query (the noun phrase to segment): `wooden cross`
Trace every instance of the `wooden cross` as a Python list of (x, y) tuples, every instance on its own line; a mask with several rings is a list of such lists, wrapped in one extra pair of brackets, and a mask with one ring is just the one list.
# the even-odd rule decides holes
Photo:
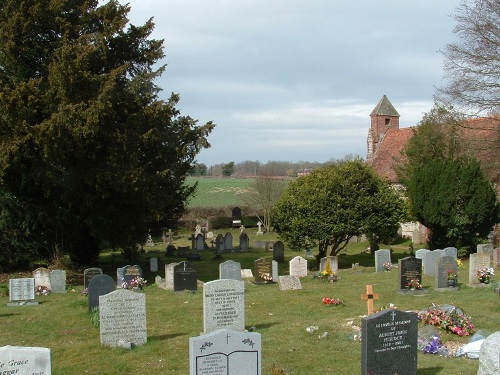
[(373, 291), (372, 285), (366, 285), (366, 294), (362, 294), (361, 296), (361, 300), (367, 301), (367, 305), (368, 315), (372, 314), (374, 309), (373, 300), (375, 300), (379, 299), (379, 295), (378, 294), (374, 294)]

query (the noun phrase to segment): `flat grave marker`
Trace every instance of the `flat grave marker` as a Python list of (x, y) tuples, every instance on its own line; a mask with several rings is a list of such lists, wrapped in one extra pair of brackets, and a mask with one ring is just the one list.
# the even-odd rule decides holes
[(301, 290), (302, 288), (301, 282), (299, 277), (297, 276), (285, 276), (283, 275), (278, 278), (279, 289), (283, 291), (288, 290)]

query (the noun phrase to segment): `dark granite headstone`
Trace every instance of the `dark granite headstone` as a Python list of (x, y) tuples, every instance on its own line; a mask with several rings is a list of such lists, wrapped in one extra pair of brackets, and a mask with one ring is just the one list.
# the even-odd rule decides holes
[(273, 246), (273, 260), (274, 260), (278, 262), (284, 262), (284, 243), (281, 241), (276, 241)]
[(174, 245), (168, 245), (166, 249), (166, 255), (169, 256), (175, 256), (176, 248)]
[(197, 291), (197, 272), (195, 268), (193, 268), (189, 262), (184, 261), (174, 266), (174, 282), (173, 291), (183, 291), (187, 290), (192, 291)]
[(224, 237), (222, 234), (218, 234), (215, 241), (216, 245), (216, 250), (219, 254), (224, 252), (225, 248), (225, 244)]
[(93, 277), (89, 283), (88, 290), (88, 311), (90, 312), (94, 307), (99, 306), (99, 296), (105, 295), (111, 292), (116, 290), (116, 285), (113, 279), (109, 276), (105, 274), (100, 274)]
[(190, 251), (190, 247), (188, 246), (179, 246), (178, 249), (178, 256), (181, 257), (187, 257), (189, 255)]
[(272, 277), (273, 274), (272, 269), (272, 259), (268, 258), (261, 258), (254, 261), (255, 279), (255, 283), (259, 283), (272, 282), (273, 278)]
[(398, 266), (399, 274), (399, 289), (404, 290), (402, 289), (407, 289), (408, 282), (413, 279), (417, 279), (421, 285), (422, 279), (422, 260), (414, 257), (407, 257), (399, 260), (399, 268)]
[(138, 265), (132, 265), (124, 267), (123, 274), (123, 280), (128, 283), (137, 277), (141, 277), (142, 279), (142, 268)]
[(103, 273), (103, 270), (100, 268), (89, 268), (84, 270), (84, 288), (88, 288), (89, 283), (91, 279), (95, 276)]
[(368, 317), (362, 318), (362, 356), (361, 375), (392, 375), (396, 374), (413, 375), (417, 375), (417, 358), (418, 320), (416, 312), (408, 312), (392, 309), (386, 309)]

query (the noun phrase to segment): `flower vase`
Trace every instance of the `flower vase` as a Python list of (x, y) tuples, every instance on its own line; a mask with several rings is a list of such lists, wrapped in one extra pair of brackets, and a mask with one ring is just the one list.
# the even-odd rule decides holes
[(455, 287), (457, 283), (458, 282), (454, 279), (449, 279), (448, 282), (448, 287)]

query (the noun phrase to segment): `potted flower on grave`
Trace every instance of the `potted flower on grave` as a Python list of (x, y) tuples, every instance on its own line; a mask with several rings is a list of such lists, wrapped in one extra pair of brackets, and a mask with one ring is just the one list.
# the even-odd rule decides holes
[(411, 280), (407, 282), (407, 289), (412, 290), (421, 290), (422, 288), (422, 287), (418, 279), (411, 279)]
[(489, 284), (491, 280), (490, 280), (493, 275), (494, 277), (494, 272), (493, 268), (482, 268), (477, 271), (477, 277), (480, 283)]
[(458, 273), (454, 270), (451, 269), (447, 271), (447, 275), (448, 285), (450, 287), (455, 287), (457, 283)]
[(383, 264), (383, 266), (386, 272), (387, 270), (387, 272), (390, 271), (392, 268), (392, 263), (388, 262), (387, 262)]

